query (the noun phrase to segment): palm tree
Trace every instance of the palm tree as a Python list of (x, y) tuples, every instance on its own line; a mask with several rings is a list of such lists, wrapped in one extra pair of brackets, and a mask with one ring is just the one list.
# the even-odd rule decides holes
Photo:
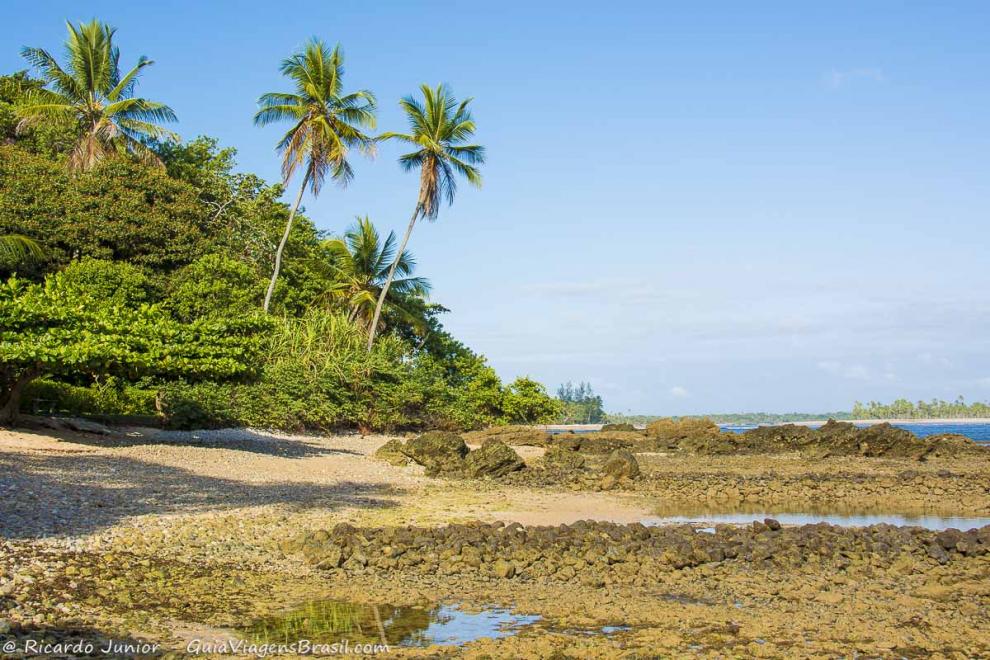
[(402, 99), (400, 105), (407, 115), (411, 130), (408, 134), (388, 132), (380, 136), (381, 140), (396, 139), (414, 146), (416, 150), (401, 156), (398, 161), (404, 170), (411, 171), (418, 168), (420, 173), (420, 191), (415, 208), (404, 236), (378, 299), (368, 338), (368, 351), (372, 347), (383, 305), (399, 265), (399, 257), (403, 254), (416, 222), (421, 217), (434, 221), (438, 215), (441, 201), (444, 197), (452, 205), (456, 190), (456, 173), (463, 176), (472, 184), (480, 188), (483, 179), (477, 166), (484, 163), (484, 148), (477, 144), (464, 144), (473, 137), (476, 127), (468, 108), (471, 98), (458, 103), (447, 86), (442, 84), (434, 88), (422, 84), (423, 103), (410, 95)]
[(426, 278), (412, 276), (416, 264), (413, 255), (408, 252), (396, 255), (396, 235), (391, 231), (383, 244), (378, 232), (368, 217), (360, 218), (341, 237), (333, 239), (326, 244), (333, 259), (333, 269), (337, 283), (329, 293), (331, 297), (342, 300), (348, 309), (348, 318), (369, 330), (377, 301), (391, 265), (398, 255), (396, 272), (399, 277), (393, 281), (386, 299), (387, 310), (414, 326), (422, 326), (421, 313), (424, 307), (422, 302), (430, 290), (430, 283)]
[(14, 261), (18, 261), (30, 259), (39, 259), (44, 256), (44, 252), (39, 243), (25, 236), (17, 234), (11, 234), (7, 235), (0, 235), (0, 258)]
[(287, 120), (294, 123), (277, 145), (283, 157), (282, 169), (283, 181), (286, 186), (299, 165), (304, 167), (302, 183), (290, 212), (283, 235), (276, 251), (274, 269), (264, 301), (264, 311), (268, 311), (281, 266), (283, 252), (296, 214), (307, 186), (316, 198), (328, 173), (339, 185), (345, 186), (354, 176), (347, 158), (350, 147), (370, 153), (374, 150), (374, 139), (362, 132), (362, 128), (375, 128), (375, 98), (371, 92), (363, 90), (347, 94), (342, 93), (343, 57), (339, 45), (330, 50), (323, 41), (313, 38), (303, 49), (282, 62), (280, 72), (294, 82), (295, 90), (291, 93), (269, 93), (259, 97), (260, 108), (253, 120), (260, 126)]
[(16, 109), (19, 118), (18, 131), (45, 122), (75, 126), (80, 132), (67, 162), (72, 170), (88, 170), (112, 153), (130, 153), (149, 163), (160, 164), (158, 157), (144, 143), (150, 139), (178, 139), (174, 133), (163, 128), (158, 124), (176, 121), (174, 111), (164, 104), (132, 96), (141, 70), (154, 63), (142, 55), (134, 67), (122, 76), (119, 66), (119, 50), (113, 43), (115, 29), (96, 20), (75, 26), (67, 22), (68, 36), (66, 43), (67, 64), (64, 69), (51, 54), (40, 48), (24, 48), (21, 55), (39, 71), (46, 84), (46, 88), (27, 91)]

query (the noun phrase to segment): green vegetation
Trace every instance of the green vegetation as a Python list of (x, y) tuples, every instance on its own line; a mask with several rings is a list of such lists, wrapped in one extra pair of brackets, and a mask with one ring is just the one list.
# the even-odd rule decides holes
[(864, 404), (857, 402), (853, 406), (852, 417), (858, 419), (904, 419), (949, 418), (957, 419), (972, 418), (990, 418), (990, 402), (975, 402), (967, 405), (963, 396), (959, 396), (956, 400), (951, 402), (935, 399), (928, 402), (920, 401), (914, 403), (904, 399), (899, 399), (890, 404), (886, 405), (875, 402)]
[(338, 45), (331, 52), (322, 41), (313, 38), (304, 49), (283, 61), (280, 71), (295, 83), (295, 93), (268, 92), (259, 99), (260, 109), (255, 116), (255, 122), (261, 126), (286, 120), (294, 123), (277, 145), (283, 157), (282, 168), (283, 179), (286, 185), (300, 164), (304, 167), (302, 183), (288, 217), (282, 238), (275, 253), (274, 269), (264, 300), (264, 311), (268, 311), (281, 266), (282, 255), (304, 192), (308, 186), (313, 195), (317, 197), (328, 172), (339, 185), (344, 186), (353, 178), (353, 171), (347, 160), (349, 149), (354, 148), (370, 151), (374, 142), (361, 128), (375, 128), (375, 98), (370, 92), (363, 90), (348, 94), (342, 94), (343, 56)]
[(90, 169), (111, 154), (125, 152), (132, 154), (147, 162), (158, 163), (158, 156), (145, 144), (148, 138), (172, 138), (174, 134), (160, 127), (160, 123), (176, 121), (176, 117), (170, 107), (132, 95), (141, 71), (154, 62), (142, 56), (133, 68), (123, 74), (119, 66), (119, 52), (113, 44), (114, 29), (95, 20), (77, 27), (68, 22), (68, 38), (66, 42), (67, 65), (63, 68), (53, 56), (43, 49), (25, 47), (21, 54), (41, 75), (46, 86), (36, 86), (26, 91), (17, 109), (20, 120), (18, 131), (41, 124), (60, 126), (76, 132), (75, 142), (68, 156), (68, 165), (74, 169)]
[(595, 394), (590, 384), (582, 382), (575, 386), (570, 381), (558, 387), (557, 399), (560, 403), (560, 413), (557, 418), (557, 423), (566, 424), (592, 424), (606, 421), (606, 417), (601, 396)]
[(473, 185), (481, 187), (482, 177), (476, 166), (484, 163), (485, 154), (483, 146), (464, 143), (472, 138), (477, 128), (468, 108), (471, 98), (458, 103), (446, 85), (438, 85), (435, 89), (422, 84), (423, 103), (410, 95), (399, 103), (407, 115), (411, 130), (408, 134), (390, 132), (384, 133), (380, 139), (394, 139), (412, 145), (416, 150), (401, 156), (398, 161), (405, 171), (419, 170), (420, 187), (416, 205), (379, 297), (368, 335), (368, 350), (372, 347), (384, 303), (418, 217), (432, 221), (437, 219), (442, 198), (452, 205), (455, 196), (457, 184), (455, 173), (463, 176)]
[[(303, 180), (293, 206), (280, 201), (285, 188), (236, 169), (236, 152), (205, 136), (183, 143), (157, 125), (173, 118), (167, 106), (132, 97), (134, 82), (149, 60), (121, 74), (113, 29), (96, 22), (71, 28), (65, 68), (41, 50), (25, 48), (24, 55), (42, 78), (21, 71), (0, 78), (0, 238), (0, 348), (0, 423), (11, 423), (21, 410), (99, 415), (154, 415), (174, 426), (247, 425), (293, 429), (473, 428), (497, 423), (551, 421), (560, 408), (539, 384), (525, 377), (505, 386), (486, 360), (449, 335), (439, 319), (447, 310), (429, 299), (429, 281), (417, 274), (415, 260), (391, 233), (384, 240), (367, 217), (337, 236), (319, 231), (299, 209), (304, 190), (317, 194), (326, 176), (342, 184), (350, 180), (349, 149), (370, 151), (376, 138), (361, 131), (374, 126), (374, 97), (368, 92), (341, 91), (342, 54), (315, 40), (281, 65), (295, 91), (263, 95), (256, 122), (293, 121), (281, 144), (284, 184), (302, 166)], [(453, 197), (455, 170), (477, 184), (481, 147), (461, 144), (475, 129), (464, 103), (457, 104), (442, 86), (427, 93), (426, 115), (442, 121), (438, 133), (412, 132), (424, 142), (401, 162), (426, 176), (414, 217), (435, 218), (441, 196)]]

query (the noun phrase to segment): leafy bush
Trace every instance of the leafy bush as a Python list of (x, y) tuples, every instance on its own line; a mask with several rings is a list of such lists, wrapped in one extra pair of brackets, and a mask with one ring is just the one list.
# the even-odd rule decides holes
[(248, 313), (259, 308), (261, 295), (263, 291), (259, 277), (247, 264), (222, 255), (212, 254), (203, 257), (176, 272), (170, 280), (170, 294), (166, 304), (177, 318), (186, 321), (208, 316), (227, 316)]
[(128, 416), (154, 416), (156, 412), (155, 406), (156, 390), (134, 386), (118, 378), (108, 377), (87, 386), (74, 385), (49, 379), (40, 379), (33, 382), (25, 388), (22, 407), (26, 412), (44, 414)]
[[(156, 306), (142, 305), (137, 308), (108, 304), (106, 300), (93, 297), (75, 287), (71, 276), (61, 273), (46, 278), (45, 284), (26, 284), (14, 278), (0, 286), (0, 423), (16, 420), (24, 387), (44, 375), (71, 378), (108, 376), (113, 374), (129, 380), (151, 375), (159, 378), (228, 379), (251, 376), (255, 368), (259, 334), (267, 325), (265, 319), (254, 317), (235, 319), (203, 319), (187, 324), (177, 322)], [(122, 273), (128, 268), (116, 263)]]
[(146, 274), (139, 268), (125, 262), (117, 262), (88, 258), (73, 262), (62, 271), (61, 284), (66, 291), (77, 297), (85, 297), (103, 304), (130, 307), (137, 307), (150, 301), (152, 286)]
[(527, 424), (542, 423), (550, 423), (562, 413), (562, 403), (558, 400), (550, 397), (543, 385), (527, 377), (518, 377), (506, 390), (503, 406), (505, 415), (509, 423), (523, 423)]

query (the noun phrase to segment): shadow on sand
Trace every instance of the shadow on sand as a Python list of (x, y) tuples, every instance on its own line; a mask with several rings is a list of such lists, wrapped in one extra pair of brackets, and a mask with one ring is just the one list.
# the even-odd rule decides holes
[(389, 508), (397, 505), (392, 498), (403, 492), (387, 485), (345, 481), (329, 484), (284, 481), (259, 483), (196, 474), (189, 470), (130, 458), (90, 454), (44, 454), (8, 451), (0, 454), (0, 536), (13, 539), (86, 534), (110, 526), (127, 517), (155, 513), (194, 513), (273, 504), (285, 504), (304, 509), (332, 510), (347, 507)]

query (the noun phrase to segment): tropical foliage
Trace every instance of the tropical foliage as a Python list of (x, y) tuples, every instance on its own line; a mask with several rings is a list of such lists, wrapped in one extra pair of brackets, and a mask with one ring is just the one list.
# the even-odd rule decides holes
[(599, 423), (605, 421), (605, 413), (601, 396), (595, 394), (590, 383), (581, 382), (576, 385), (568, 381), (557, 389), (557, 398), (561, 405), (561, 410), (558, 421), (565, 424), (576, 423), (582, 424), (593, 423)]
[(40, 48), (25, 47), (22, 51), (23, 58), (40, 73), (45, 86), (30, 86), (15, 109), (20, 119), (18, 130), (45, 124), (75, 128), (77, 135), (67, 161), (70, 168), (77, 170), (90, 169), (109, 155), (124, 152), (134, 154), (146, 162), (157, 163), (159, 158), (146, 145), (146, 139), (174, 137), (172, 133), (159, 125), (176, 120), (174, 112), (166, 105), (133, 95), (141, 71), (154, 63), (142, 55), (132, 68), (125, 72), (121, 70), (119, 49), (113, 43), (114, 29), (95, 20), (77, 26), (67, 23), (68, 37), (65, 43), (66, 63), (64, 67), (50, 53)]
[[(429, 298), (430, 285), (393, 233), (383, 236), (366, 216), (337, 235), (320, 232), (299, 207), (304, 192), (318, 193), (326, 177), (343, 184), (352, 177), (349, 154), (373, 148), (374, 96), (342, 90), (343, 56), (315, 40), (282, 64), (293, 91), (263, 95), (257, 122), (292, 122), (281, 142), (284, 182), (271, 185), (255, 174), (237, 171), (235, 150), (205, 136), (182, 143), (157, 126), (172, 116), (166, 106), (135, 98), (133, 83), (150, 62), (142, 58), (129, 72), (119, 71), (113, 29), (94, 23), (71, 27), (65, 65), (37, 49), (25, 50), (41, 78), (20, 71), (0, 78), (0, 238), (0, 343), (0, 422), (32, 410), (98, 415), (155, 415), (173, 426), (240, 424), (297, 429), (468, 428), (497, 423), (550, 421), (559, 407), (536, 382), (523, 378), (506, 387), (486, 360), (449, 335), (440, 320), (448, 310)], [(474, 168), (484, 153), (465, 141), (475, 129), (466, 108), (441, 87), (425, 91), (424, 118), (441, 119), (442, 127), (430, 135), (423, 124), (408, 135), (423, 139), (420, 160), (405, 158), (436, 182), (423, 188), (415, 217), (435, 218), (441, 196), (451, 200), (456, 171), (477, 182), (476, 170), (459, 171), (457, 161)], [(284, 184), (300, 169), (303, 179), (293, 205), (282, 202)], [(379, 336), (368, 350), (367, 337), (377, 327)]]
[(458, 174), (465, 177), (471, 184), (480, 187), (483, 179), (477, 166), (485, 161), (484, 147), (469, 142), (477, 128), (468, 108), (471, 98), (458, 103), (446, 85), (438, 85), (435, 89), (422, 84), (423, 103), (411, 95), (399, 102), (406, 115), (410, 126), (410, 133), (385, 132), (379, 139), (386, 140), (397, 140), (414, 147), (414, 151), (402, 155), (398, 161), (405, 171), (418, 171), (420, 183), (418, 198), (407, 228), (387, 276), (378, 300), (368, 336), (369, 351), (378, 330), (378, 323), (388, 292), (417, 220), (422, 217), (432, 221), (437, 219), (442, 198), (452, 205), (456, 191)]
[(254, 121), (261, 126), (288, 120), (292, 125), (279, 142), (278, 149), (282, 155), (282, 180), (287, 184), (299, 166), (303, 168), (302, 182), (288, 218), (283, 236), (276, 251), (274, 269), (264, 300), (264, 310), (268, 311), (281, 266), (282, 254), (291, 231), (292, 223), (307, 186), (313, 195), (318, 196), (327, 173), (343, 187), (353, 178), (353, 171), (348, 160), (349, 150), (355, 148), (370, 153), (375, 141), (362, 130), (375, 127), (375, 98), (371, 92), (364, 90), (344, 94), (343, 89), (343, 55), (339, 46), (330, 49), (321, 40), (313, 39), (299, 52), (283, 61), (280, 71), (294, 83), (294, 92), (275, 92), (264, 94), (259, 100), (260, 107)]
[(397, 255), (395, 232), (391, 232), (383, 242), (368, 216), (359, 219), (343, 235), (328, 242), (327, 247), (331, 255), (335, 278), (334, 286), (328, 293), (329, 298), (339, 300), (348, 311), (348, 319), (357, 322), (367, 331), (372, 323), (375, 307), (392, 263), (397, 263), (395, 272), (400, 278), (394, 279), (386, 297), (386, 316), (400, 318), (412, 325), (421, 324), (422, 300), (429, 295), (430, 285), (426, 278), (413, 276), (416, 265), (413, 255), (407, 251)]
[[(158, 308), (121, 297), (107, 299), (99, 288), (81, 288), (70, 267), (66, 272), (48, 276), (43, 284), (28, 284), (12, 278), (0, 288), (0, 424), (16, 420), (24, 388), (42, 375), (71, 377), (115, 375), (132, 379), (150, 375), (166, 378), (176, 378), (224, 380), (249, 375), (256, 362), (262, 323), (256, 318), (222, 319), (184, 324), (176, 322)], [(133, 274), (127, 271), (114, 279), (104, 270), (102, 280), (129, 282)]]

